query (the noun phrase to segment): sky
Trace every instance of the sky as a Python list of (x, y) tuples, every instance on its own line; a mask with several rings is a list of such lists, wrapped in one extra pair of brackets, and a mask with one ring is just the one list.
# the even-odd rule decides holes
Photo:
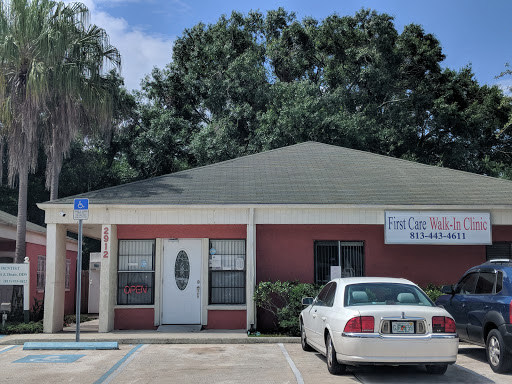
[(184, 30), (199, 23), (214, 24), (221, 15), (230, 15), (233, 10), (247, 14), (251, 9), (263, 12), (281, 7), (290, 12), (295, 12), (299, 20), (310, 16), (320, 21), (335, 13), (341, 16), (352, 15), (363, 8), (370, 9), (393, 16), (396, 29), (401, 33), (405, 25), (413, 23), (422, 25), (425, 31), (434, 35), (440, 42), (446, 57), (441, 66), (457, 70), (470, 65), (479, 84), (497, 84), (505, 90), (512, 86), (512, 75), (498, 79), (494, 78), (506, 69), (505, 64), (512, 63), (512, 24), (509, 19), (512, 14), (512, 0), (430, 0), (426, 1), (406, 0), (291, 0), (281, 1), (189, 0), (81, 0), (88, 6), (91, 13), (91, 22), (105, 29), (110, 37), (111, 44), (118, 48), (122, 57), (121, 73), (129, 90), (140, 89), (140, 82), (155, 67), (162, 68), (172, 60), (173, 41), (182, 35)]

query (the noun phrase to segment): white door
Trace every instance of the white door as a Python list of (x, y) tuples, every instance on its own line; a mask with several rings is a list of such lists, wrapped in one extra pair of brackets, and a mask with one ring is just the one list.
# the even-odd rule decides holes
[(89, 284), (88, 307), (88, 313), (95, 314), (99, 313), (100, 286), (100, 269), (89, 269), (89, 280), (90, 286)]
[(201, 240), (193, 239), (182, 239), (178, 240), (164, 240), (163, 263), (162, 324), (201, 324), (201, 264), (202, 256), (201, 254), (202, 244)]

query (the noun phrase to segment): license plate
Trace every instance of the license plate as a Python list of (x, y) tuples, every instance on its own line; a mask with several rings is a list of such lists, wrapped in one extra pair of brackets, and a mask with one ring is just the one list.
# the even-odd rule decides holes
[(392, 333), (397, 334), (413, 334), (414, 332), (414, 322), (392, 322)]

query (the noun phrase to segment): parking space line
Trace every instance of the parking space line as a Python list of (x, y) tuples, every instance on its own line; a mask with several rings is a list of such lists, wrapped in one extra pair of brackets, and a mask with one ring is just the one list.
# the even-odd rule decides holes
[(142, 351), (143, 349), (147, 347), (147, 344), (139, 344), (128, 352), (124, 357), (120, 360), (110, 369), (101, 377), (93, 384), (100, 384), (104, 383), (107, 384), (111, 382), (117, 375), (119, 375), (129, 362), (133, 360), (138, 352)]
[(295, 376), (298, 384), (304, 384), (304, 381), (299, 370), (297, 368), (293, 361), (289, 355), (286, 349), (282, 343), (278, 344), (287, 361)]
[(7, 347), (0, 349), (0, 353), (6, 352), (18, 346), (16, 345), (8, 347)]

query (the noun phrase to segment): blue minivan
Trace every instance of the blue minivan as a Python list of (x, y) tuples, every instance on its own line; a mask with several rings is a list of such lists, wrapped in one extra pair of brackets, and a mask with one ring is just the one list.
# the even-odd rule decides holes
[(477, 344), (485, 347), (488, 361), (494, 372), (501, 373), (509, 371), (512, 367), (512, 259), (496, 259), (470, 269), (465, 273), (457, 284), (442, 287), (442, 292), (446, 294), (436, 299), (436, 304), (445, 308), (455, 319), (457, 332), (461, 341)]

